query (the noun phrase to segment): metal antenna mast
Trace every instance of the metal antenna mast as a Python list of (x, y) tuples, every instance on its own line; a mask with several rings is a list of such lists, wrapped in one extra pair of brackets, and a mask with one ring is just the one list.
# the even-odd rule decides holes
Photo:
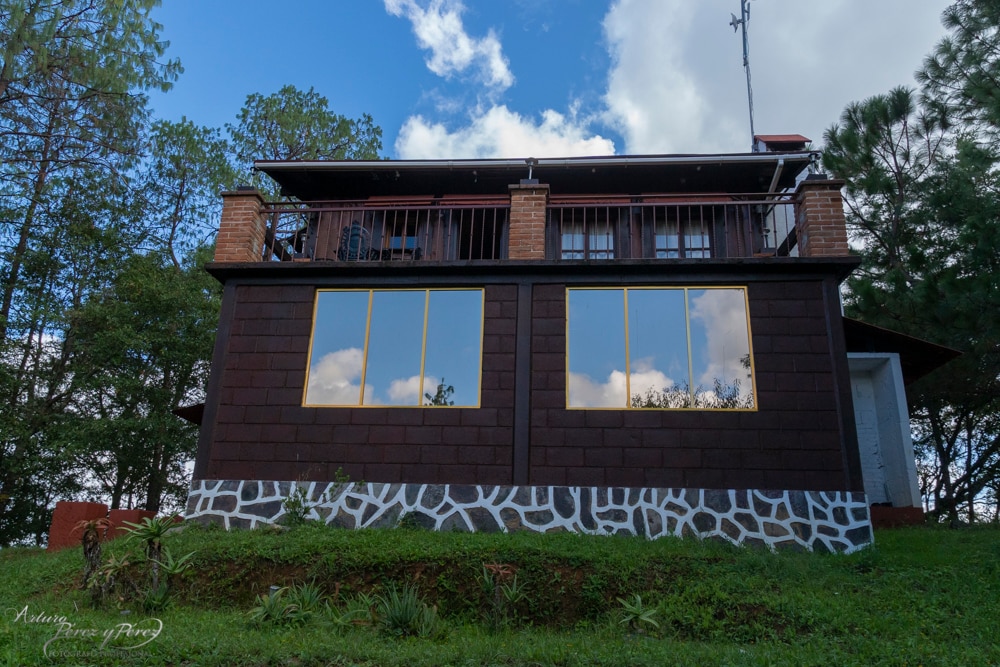
[(750, 17), (749, 0), (741, 0), (741, 17), (738, 19), (735, 14), (731, 14), (732, 19), (729, 25), (733, 26), (734, 32), (738, 29), (742, 28), (743, 60), (743, 65), (746, 73), (749, 114), (751, 137), (751, 150), (756, 151), (755, 142), (753, 98), (751, 80), (751, 73), (749, 59), (749, 45), (747, 28)]

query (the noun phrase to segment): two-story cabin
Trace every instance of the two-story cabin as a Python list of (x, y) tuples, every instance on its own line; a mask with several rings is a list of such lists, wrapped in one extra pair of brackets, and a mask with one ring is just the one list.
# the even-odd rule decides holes
[[(805, 172), (817, 157), (793, 142), (795, 150), (727, 155), (616, 156), (591, 158), (257, 163), (292, 200), (266, 203), (256, 190), (226, 192), (214, 263), (207, 269), (224, 284), (223, 304), (187, 516), (242, 527), (281, 519), (285, 499), (299, 487), (315, 502), (314, 516), (340, 526), (392, 526), (402, 518), (436, 529), (570, 531), (714, 537), (740, 542), (849, 552), (872, 541), (838, 286), (859, 262), (849, 256), (839, 182)], [(909, 440), (900, 444), (896, 504), (918, 505)], [(865, 363), (866, 373), (886, 362), (884, 355)]]

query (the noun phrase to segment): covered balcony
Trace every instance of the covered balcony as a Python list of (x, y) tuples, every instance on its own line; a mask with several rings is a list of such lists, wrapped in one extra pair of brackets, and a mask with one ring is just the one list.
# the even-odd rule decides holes
[(810, 152), (799, 152), (701, 156), (618, 156), (594, 158), (502, 160), (335, 162), (262, 162), (257, 165), (280, 185), (284, 201), (267, 203), (255, 189), (226, 193), (216, 257), (218, 262), (456, 263), (534, 260), (553, 262), (636, 260), (711, 260), (846, 256), (848, 252), (839, 183), (819, 174), (803, 174), (816, 157)]
[[(596, 201), (589, 197), (551, 200), (546, 209), (546, 258), (561, 260), (661, 259), (790, 256), (797, 255), (794, 202), (787, 197), (773, 198), (752, 195), (737, 199), (648, 196), (629, 201)], [(510, 208), (510, 198), (453, 198), (437, 200), (382, 200), (294, 203), (273, 203), (262, 210), (268, 221), (262, 259), (266, 261), (464, 261), (508, 259), (507, 236)]]

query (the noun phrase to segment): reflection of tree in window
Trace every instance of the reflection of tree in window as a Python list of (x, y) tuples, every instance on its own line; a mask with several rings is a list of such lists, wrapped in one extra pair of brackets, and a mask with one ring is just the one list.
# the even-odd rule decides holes
[(744, 391), (740, 377), (727, 382), (714, 377), (712, 391), (707, 391), (699, 386), (693, 392), (685, 381), (683, 385), (670, 388), (664, 387), (658, 390), (650, 387), (643, 393), (633, 393), (630, 399), (630, 408), (703, 408), (726, 409), (753, 409), (754, 399), (752, 391), (750, 353), (740, 358), (740, 364), (746, 372), (745, 378), (749, 387)]
[(630, 408), (695, 408), (718, 409), (751, 409), (755, 406), (752, 390), (744, 392), (738, 378), (727, 384), (718, 379), (714, 379), (712, 391), (705, 391), (700, 385), (692, 392), (686, 382), (681, 386), (659, 389), (649, 388), (643, 393), (631, 394)]
[(435, 394), (425, 393), (425, 406), (454, 406), (454, 401), (450, 400), (455, 390), (454, 386), (446, 384), (443, 377), (441, 381), (437, 386)]

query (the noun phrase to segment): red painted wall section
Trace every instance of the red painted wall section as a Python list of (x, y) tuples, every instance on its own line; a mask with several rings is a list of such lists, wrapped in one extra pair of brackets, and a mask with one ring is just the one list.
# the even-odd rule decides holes
[(144, 518), (152, 518), (156, 516), (154, 512), (138, 509), (116, 509), (109, 512), (107, 504), (102, 503), (71, 501), (58, 501), (54, 511), (48, 535), (47, 551), (54, 551), (69, 547), (80, 546), (82, 538), (82, 530), (81, 523), (103, 519), (109, 519), (109, 525), (104, 534), (104, 540), (116, 539), (126, 532), (118, 528), (129, 528), (124, 522), (140, 523)]
[(82, 522), (107, 518), (108, 507), (103, 503), (63, 501), (58, 501), (52, 517), (48, 538), (47, 551), (53, 551), (81, 544), (81, 531), (77, 526)]
[(126, 522), (137, 524), (142, 522), (146, 518), (154, 518), (157, 513), (146, 510), (138, 509), (114, 509), (109, 512), (108, 518), (110, 522), (107, 539), (113, 539), (122, 536), (126, 531), (132, 528), (124, 523)]

